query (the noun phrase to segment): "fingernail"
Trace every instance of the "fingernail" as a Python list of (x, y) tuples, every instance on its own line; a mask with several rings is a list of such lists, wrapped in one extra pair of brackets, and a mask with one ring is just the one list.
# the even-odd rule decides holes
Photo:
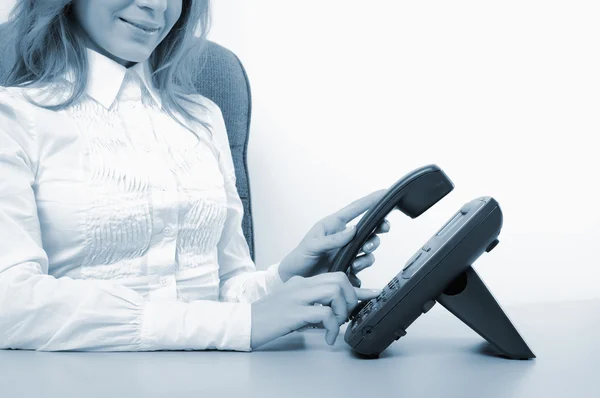
[(382, 293), (382, 289), (371, 289), (371, 292), (375, 293), (373, 294), (378, 294), (378, 295)]
[(374, 244), (372, 243), (374, 242), (370, 242), (365, 245), (365, 249), (368, 251), (372, 249)]
[(350, 226), (346, 227), (346, 229), (342, 232), (345, 234), (352, 232), (355, 228), (355, 226), (354, 225)]

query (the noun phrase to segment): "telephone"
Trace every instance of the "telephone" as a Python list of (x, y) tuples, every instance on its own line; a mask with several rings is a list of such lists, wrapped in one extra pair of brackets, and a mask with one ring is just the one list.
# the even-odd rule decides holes
[[(349, 323), (344, 338), (354, 351), (367, 358), (376, 358), (391, 344), (406, 334), (406, 329), (420, 316), (428, 311), (438, 302), (485, 339), (503, 355), (512, 359), (528, 359), (536, 357), (515, 327), (471, 265), (485, 252), (490, 252), (499, 242), (498, 238), (503, 222), (502, 212), (497, 201), (488, 195), (466, 202), (407, 262), (403, 268), (384, 288), (378, 297), (360, 303), (349, 316)], [(357, 224), (355, 238), (338, 251), (330, 267), (329, 272), (343, 271), (347, 273), (354, 286), (360, 286), (360, 281), (350, 273), (350, 266), (360, 249), (384, 219), (392, 210), (397, 209), (412, 218), (418, 217), (454, 189), (454, 185), (444, 172), (436, 165), (427, 165), (409, 173), (392, 185), (384, 197), (365, 214)]]

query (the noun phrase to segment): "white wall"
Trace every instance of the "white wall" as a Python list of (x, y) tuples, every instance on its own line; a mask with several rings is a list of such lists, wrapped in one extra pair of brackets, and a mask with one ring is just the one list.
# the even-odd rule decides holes
[(242, 59), (251, 80), (254, 103), (249, 155), (258, 267), (263, 269), (293, 249), (316, 221), (373, 190), (388, 187), (408, 171), (431, 162), (440, 165), (457, 185), (454, 191), (415, 221), (398, 212), (391, 214), (392, 232), (383, 236), (374, 268), (361, 273), (364, 287), (380, 287), (396, 274), (406, 261), (463, 203), (484, 194), (498, 199), (505, 217), (498, 248), (480, 258), (475, 267), (497, 298), (504, 303), (600, 297), (600, 262), (594, 248), (600, 248), (600, 221), (597, 154), (600, 129), (600, 103), (599, 2), (591, 0), (555, 1), (512, 0), (501, 2), (461, 1), (410, 2), (333, 0), (326, 1), (215, 0), (211, 39), (233, 50)]
[(8, 17), (9, 12), (10, 10), (14, 5), (15, 1), (13, 0), (2, 0), (0, 3), (0, 22), (4, 22)]
[(480, 258), (475, 267), (502, 303), (600, 297), (600, 259), (594, 248), (600, 248), (600, 219), (597, 165), (600, 101), (600, 26), (597, 21), (600, 10), (598, 1), (438, 1), (414, 2), (330, 0), (326, 1), (214, 0), (214, 27), (211, 38), (236, 52), (244, 63), (252, 83), (254, 108), (249, 155), (259, 268), (280, 259), (295, 246), (316, 221), (373, 190), (389, 186), (408, 171), (428, 163), (438, 163), (456, 184), (454, 191), (415, 221), (398, 212), (391, 216), (392, 230), (376, 253), (377, 265), (361, 274), (364, 286), (383, 286), (407, 260), (463, 203), (481, 195), (491, 195), (499, 201), (505, 217), (498, 248)]

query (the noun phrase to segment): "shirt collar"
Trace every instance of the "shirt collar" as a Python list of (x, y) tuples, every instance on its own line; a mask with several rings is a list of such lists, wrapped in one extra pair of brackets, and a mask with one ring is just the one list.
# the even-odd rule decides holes
[[(151, 74), (148, 60), (137, 63), (131, 67), (127, 68), (115, 61), (91, 49), (86, 47), (88, 63), (88, 78), (85, 92), (107, 109), (111, 107), (118, 95), (128, 70), (138, 75), (154, 101), (160, 106), (161, 104), (160, 97), (151, 80)], [(66, 79), (72, 82), (72, 75), (68, 74)]]

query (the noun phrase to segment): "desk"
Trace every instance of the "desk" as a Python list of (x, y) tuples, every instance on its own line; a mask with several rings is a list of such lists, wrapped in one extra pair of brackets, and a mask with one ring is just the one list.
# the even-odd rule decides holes
[(429, 312), (418, 319), (408, 330), (408, 334), (393, 344), (376, 360), (358, 359), (343, 340), (344, 325), (335, 345), (331, 347), (325, 344), (323, 330), (309, 330), (293, 333), (272, 342), (251, 353), (209, 351), (201, 352), (82, 353), (76, 352), (47, 352), (0, 350), (0, 396), (8, 398), (35, 397), (53, 398), (78, 397), (90, 398), (101, 397), (206, 397), (209, 392), (215, 397), (237, 396), (242, 397), (375, 397), (374, 393), (382, 397), (527, 397), (600, 397), (600, 300), (524, 305), (505, 309), (536, 355), (534, 360), (510, 360), (496, 356), (492, 348), (480, 337), (438, 304)]

